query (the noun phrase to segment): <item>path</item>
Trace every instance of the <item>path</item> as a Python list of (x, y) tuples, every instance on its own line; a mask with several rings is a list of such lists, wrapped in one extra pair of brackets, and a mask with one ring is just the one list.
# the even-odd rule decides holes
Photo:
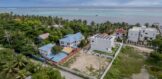
[(78, 76), (65, 71), (61, 70), (60, 69), (61, 75), (65, 77), (65, 79), (83, 79), (83, 78)]
[(125, 44), (125, 45), (136, 48), (143, 52), (150, 53), (155, 50), (149, 48), (137, 46), (128, 44)]

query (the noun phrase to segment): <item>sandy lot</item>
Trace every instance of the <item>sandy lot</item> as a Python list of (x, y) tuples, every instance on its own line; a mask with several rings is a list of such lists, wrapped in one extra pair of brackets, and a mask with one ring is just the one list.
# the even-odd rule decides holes
[(108, 60), (104, 58), (101, 58), (97, 56), (91, 55), (84, 53), (80, 53), (78, 57), (77, 57), (75, 62), (70, 65), (70, 68), (73, 69), (77, 69), (82, 72), (86, 72), (88, 74), (92, 73), (90, 72), (90, 68), (92, 68), (94, 72), (102, 68), (103, 68), (107, 67), (105, 66), (109, 64)]

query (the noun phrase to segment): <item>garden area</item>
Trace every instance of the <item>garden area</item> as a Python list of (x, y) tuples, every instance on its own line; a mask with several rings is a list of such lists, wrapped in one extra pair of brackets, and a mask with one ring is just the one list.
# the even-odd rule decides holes
[(114, 62), (111, 68), (107, 74), (104, 79), (118, 79), (131, 78), (133, 74), (140, 73), (143, 66), (144, 66), (145, 62), (144, 56), (141, 54), (141, 52), (131, 47), (126, 46), (126, 47), (123, 48), (119, 54), (117, 58)]

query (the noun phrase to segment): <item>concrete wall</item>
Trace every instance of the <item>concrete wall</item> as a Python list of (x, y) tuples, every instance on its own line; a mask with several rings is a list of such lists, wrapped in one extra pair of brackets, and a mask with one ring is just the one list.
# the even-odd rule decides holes
[(106, 52), (110, 52), (113, 50), (111, 50), (114, 45), (114, 39), (111, 40), (98, 38), (91, 38), (91, 50), (98, 50)]
[(140, 33), (139, 39), (140, 41), (144, 41), (146, 36), (148, 39), (146, 40), (152, 40), (150, 39), (154, 40), (155, 39), (157, 34), (157, 30), (151, 30), (147, 29), (149, 30), (146, 29), (145, 30), (141, 30)]
[(138, 42), (139, 32), (138, 30), (129, 30), (128, 35), (128, 40), (134, 42)]

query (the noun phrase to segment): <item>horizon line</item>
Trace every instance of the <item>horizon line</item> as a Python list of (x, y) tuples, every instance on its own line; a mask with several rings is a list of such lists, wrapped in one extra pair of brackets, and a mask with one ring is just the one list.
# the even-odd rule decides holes
[(162, 8), (162, 6), (0, 6), (0, 8)]

